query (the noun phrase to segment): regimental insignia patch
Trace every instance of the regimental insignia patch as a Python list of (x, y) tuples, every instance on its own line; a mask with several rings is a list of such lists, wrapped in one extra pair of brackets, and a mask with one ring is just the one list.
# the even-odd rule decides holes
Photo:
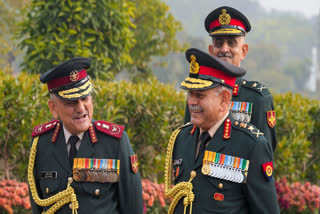
[(276, 118), (275, 111), (273, 110), (269, 110), (271, 111), (267, 111), (267, 122), (269, 126), (269, 127), (273, 128), (276, 124)]
[(131, 167), (132, 171), (135, 173), (137, 173), (139, 168), (137, 157), (137, 156), (135, 153), (134, 155), (130, 155)]
[(265, 177), (268, 180), (266, 181), (270, 181), (272, 179), (273, 171), (273, 163), (271, 162), (267, 162), (263, 164), (262, 165), (263, 173)]

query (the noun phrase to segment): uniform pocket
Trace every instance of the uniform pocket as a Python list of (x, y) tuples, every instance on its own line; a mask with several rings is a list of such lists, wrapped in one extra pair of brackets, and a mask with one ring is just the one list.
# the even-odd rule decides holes
[(47, 198), (59, 192), (59, 188), (60, 186), (61, 180), (57, 178), (58, 179), (50, 178), (43, 178), (39, 180), (40, 186), (41, 191), (44, 198)]
[(92, 182), (94, 183), (88, 182), (83, 182), (82, 184), (81, 182), (84, 191), (89, 194), (93, 196), (102, 196), (108, 193), (108, 190), (110, 190), (113, 184), (114, 185), (118, 185), (115, 183), (104, 183)]

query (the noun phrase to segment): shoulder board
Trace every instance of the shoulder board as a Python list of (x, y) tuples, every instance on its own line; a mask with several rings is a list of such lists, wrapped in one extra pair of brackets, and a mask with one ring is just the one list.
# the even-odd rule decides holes
[(96, 121), (95, 120), (94, 124), (97, 130), (104, 133), (119, 139), (121, 138), (124, 130), (124, 126), (123, 126), (100, 120)]
[(54, 121), (50, 121), (50, 122), (35, 126), (32, 133), (32, 137), (38, 136), (49, 131), (50, 130), (51, 130), (57, 126), (58, 123), (59, 125), (59, 120), (52, 120)]
[(238, 121), (234, 121), (232, 125), (234, 127), (247, 133), (248, 134), (257, 141), (257, 139), (262, 137), (263, 135), (264, 137), (264, 133), (263, 133), (253, 125), (254, 124)]
[(178, 129), (182, 129), (191, 125), (193, 124), (190, 122), (187, 123), (182, 125), (178, 127)]
[(256, 81), (251, 81), (243, 80), (242, 85), (242, 86), (253, 90), (257, 92), (261, 95), (264, 96), (270, 94), (270, 91), (262, 84)]

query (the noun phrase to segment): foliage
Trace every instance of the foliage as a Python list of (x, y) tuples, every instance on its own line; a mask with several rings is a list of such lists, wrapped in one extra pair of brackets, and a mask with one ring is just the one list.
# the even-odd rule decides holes
[[(247, 16), (253, 29), (246, 36), (246, 41), (249, 45), (249, 51), (241, 66), (247, 69), (246, 79), (251, 80), (258, 80), (268, 87), (279, 93), (291, 91), (297, 93), (304, 93), (312, 96), (311, 92), (306, 91), (304, 88), (307, 83), (303, 80), (309, 76), (311, 66), (307, 59), (311, 59), (311, 53), (312, 47), (318, 46), (318, 54), (320, 49), (320, 41), (317, 36), (319, 35), (320, 15), (308, 18), (300, 14), (287, 12), (278, 10), (266, 10), (258, 1), (248, 0), (239, 1), (237, 0), (203, 0), (195, 3), (191, 0), (185, 0), (182, 7), (181, 1), (164, 0), (169, 6), (175, 18), (182, 23), (184, 29), (182, 33), (185, 37), (179, 36), (180, 43), (191, 41), (190, 37), (194, 37), (202, 42), (192, 44), (191, 47), (207, 50), (211, 40), (204, 28), (204, 21), (207, 15), (214, 9), (223, 5), (229, 5), (239, 10)], [(187, 63), (184, 57), (179, 57), (179, 53), (164, 57), (163, 61), (168, 63), (173, 62), (175, 66), (169, 66), (169, 69), (165, 68), (158, 68), (156, 63), (152, 70), (157, 69), (156, 76), (166, 83), (180, 82), (186, 76), (186, 72), (181, 74), (181, 69), (171, 69), (174, 67), (183, 67)], [(320, 93), (318, 89), (314, 97), (318, 98)], [(200, 44), (205, 43), (205, 48)], [(304, 35), (310, 35), (308, 38)], [(318, 55), (320, 61), (320, 53)]]
[(98, 118), (108, 120), (125, 125), (130, 139), (138, 156), (140, 163), (139, 169), (143, 177), (162, 180), (165, 160), (166, 147), (169, 138), (172, 131), (183, 123), (183, 117), (185, 105), (185, 96), (182, 92), (177, 92), (172, 85), (166, 85), (162, 84), (155, 79), (151, 78), (141, 83), (136, 84), (124, 81), (118, 82), (105, 82), (98, 79), (95, 83), (95, 117)]
[[(140, 172), (145, 178), (162, 179), (167, 142), (172, 131), (182, 124), (183, 119), (185, 95), (176, 91), (172, 85), (164, 85), (154, 79), (147, 80), (143, 83), (136, 84), (124, 81), (120, 82), (108, 82), (98, 79), (93, 81), (95, 86), (95, 107), (94, 118), (104, 120), (121, 124), (125, 126), (140, 163)], [(11, 75), (9, 71), (0, 71), (0, 91), (2, 91), (0, 99), (0, 105), (4, 107), (0, 111), (0, 145), (2, 149), (0, 154), (2, 159), (7, 153), (9, 162), (6, 168), (11, 171), (21, 180), (27, 179), (25, 177), (32, 130), (34, 126), (43, 123), (50, 121), (52, 117), (47, 106), (48, 94), (46, 85), (40, 85), (39, 75), (33, 75), (22, 73), (16, 77)]]
[(297, 181), (305, 181), (308, 179), (313, 183), (317, 182), (320, 177), (319, 171), (320, 167), (318, 154), (311, 151), (315, 148), (312, 143), (308, 138), (316, 131), (314, 128), (316, 118), (311, 115), (310, 112), (320, 108), (320, 104), (319, 101), (309, 99), (297, 94), (286, 93), (288, 94), (280, 94), (274, 96), (274, 103), (277, 116), (277, 123), (276, 127), (277, 133), (277, 147), (275, 153), (275, 173), (276, 177), (286, 177), (290, 182)]
[(22, 214), (23, 213), (30, 213), (25, 210), (30, 210), (31, 208), (29, 196), (29, 192), (27, 183), (22, 183), (18, 182), (15, 180), (1, 180), (0, 183), (0, 213), (4, 213), (3, 212), (11, 214), (16, 213)]
[(288, 183), (286, 178), (281, 178), (276, 184), (276, 188), (278, 196), (278, 203), (282, 214), (314, 214), (318, 213), (319, 207), (319, 193), (320, 189), (318, 185), (313, 185), (309, 182), (303, 183), (296, 182), (291, 184)]
[(160, 0), (131, 0), (136, 6), (135, 17), (133, 21), (134, 25), (137, 26), (133, 30), (135, 37), (136, 42), (133, 48), (131, 49), (130, 54), (132, 58), (133, 65), (132, 69), (142, 72), (151, 72), (148, 64), (150, 63), (152, 56), (166, 56), (171, 51), (177, 52), (184, 50), (178, 43), (175, 37), (178, 31), (182, 30), (181, 23), (175, 20), (171, 13), (169, 13), (169, 7), (165, 3)]
[(2, 107), (0, 110), (0, 116), (1, 120), (0, 125), (0, 144), (1, 148), (0, 153), (0, 158), (5, 161), (5, 178), (9, 180), (10, 176), (9, 171), (13, 170), (14, 174), (19, 176), (21, 178), (25, 177), (29, 145), (30, 145), (30, 134), (33, 127), (34, 126), (44, 120), (48, 120), (48, 110), (44, 112), (44, 108), (39, 108), (46, 103), (41, 98), (44, 94), (46, 87), (41, 87), (37, 76), (23, 73), (16, 77), (11, 74), (11, 70), (7, 69), (0, 72), (0, 92), (1, 90), (0, 104)]
[(14, 33), (17, 29), (17, 25), (16, 23), (20, 21), (22, 17), (22, 9), (24, 5), (28, 5), (29, 0), (13, 0), (9, 1), (5, 0), (0, 0), (0, 65), (12, 64), (16, 57), (19, 52), (16, 46), (17, 41), (12, 37)]
[(163, 183), (159, 184), (153, 182), (147, 179), (142, 179), (142, 194), (144, 206), (144, 213), (153, 214), (167, 213), (168, 209), (169, 199), (166, 198), (164, 194), (165, 190), (165, 188)]
[(34, 0), (29, 8), (26, 19), (20, 25), (18, 36), (22, 40), (19, 46), (25, 49), (26, 53), (23, 65), (25, 71), (36, 73), (41, 73), (69, 58), (77, 56), (88, 57), (92, 58), (92, 66), (95, 76), (111, 70), (115, 73), (120, 71), (125, 64), (130, 62), (129, 50), (135, 42), (131, 28), (134, 27), (131, 22), (134, 14), (134, 6), (130, 2), (114, 0), (90, 0), (86, 1), (66, 0), (52, 0), (48, 1), (38, 0)]

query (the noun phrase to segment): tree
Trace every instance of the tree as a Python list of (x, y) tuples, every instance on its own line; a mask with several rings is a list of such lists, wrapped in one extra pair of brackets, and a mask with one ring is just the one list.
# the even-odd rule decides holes
[(17, 37), (22, 40), (18, 47), (24, 48), (26, 52), (23, 64), (23, 70), (33, 73), (42, 73), (46, 71), (50, 68), (70, 58), (77, 56), (90, 57), (92, 60), (92, 69), (96, 76), (108, 71), (115, 73), (119, 72), (123, 66), (131, 61), (129, 54), (129, 50), (135, 42), (131, 28), (135, 26), (131, 23), (134, 13), (134, 5), (128, 1), (108, 0), (90, 0), (86, 1), (66, 0), (50, 0), (46, 1), (42, 0), (33, 0), (31, 6), (28, 11), (26, 20), (21, 23), (19, 32)]
[(130, 54), (132, 58), (132, 64), (130, 67), (131, 70), (150, 73), (151, 71), (149, 64), (152, 60), (152, 56), (164, 56), (168, 55), (170, 51), (177, 52), (182, 51), (184, 47), (180, 45), (176, 38), (176, 32), (182, 30), (182, 26), (180, 22), (176, 21), (173, 16), (169, 12), (169, 7), (165, 3), (160, 0), (128, 0), (133, 2), (136, 6), (135, 17), (133, 22), (136, 27), (137, 28), (133, 29), (135, 37), (136, 42), (133, 48), (131, 49)]
[(0, 65), (6, 66), (7, 65), (12, 65), (13, 61), (15, 61), (16, 56), (19, 52), (16, 46), (16, 40), (12, 36), (17, 29), (17, 22), (21, 21), (22, 16), (21, 11), (24, 6), (29, 4), (29, 0), (12, 0), (10, 1), (0, 0)]

